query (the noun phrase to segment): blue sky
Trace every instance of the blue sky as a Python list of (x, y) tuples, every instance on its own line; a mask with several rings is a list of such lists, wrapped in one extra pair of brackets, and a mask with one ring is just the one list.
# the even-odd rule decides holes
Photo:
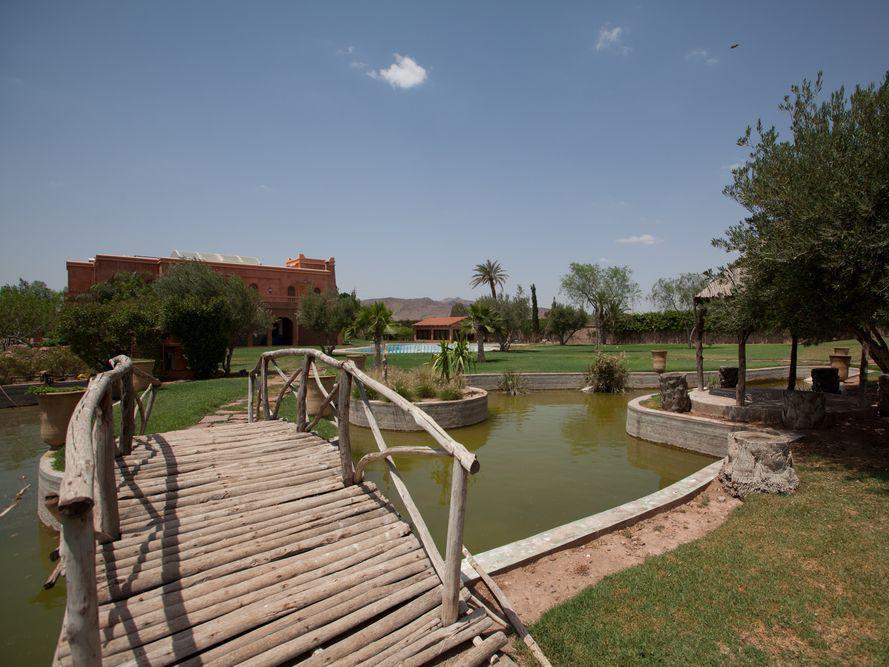
[(658, 277), (716, 266), (725, 258), (708, 243), (743, 214), (722, 192), (731, 166), (745, 157), (735, 140), (756, 117), (784, 126), (776, 108), (791, 84), (824, 70), (827, 89), (879, 80), (889, 66), (889, 3), (793, 2), (701, 3), (397, 2), (156, 2), (58, 3), (6, 0), (0, 11), (0, 284), (23, 278), (65, 285), (65, 260), (103, 253), (166, 255), (174, 248), (261, 256), (265, 264), (278, 264), (300, 252), (317, 257), (336, 256), (339, 287), (358, 289), (360, 296), (475, 296), (468, 283), (472, 266), (488, 257), (499, 259), (511, 275), (510, 285), (536, 283), (542, 304), (549, 303), (570, 261), (629, 264), (644, 290)]

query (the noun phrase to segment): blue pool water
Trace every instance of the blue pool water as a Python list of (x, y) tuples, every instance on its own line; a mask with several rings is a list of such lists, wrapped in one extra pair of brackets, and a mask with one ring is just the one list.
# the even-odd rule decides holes
[[(440, 347), (439, 343), (409, 342), (403, 343), (387, 343), (387, 350), (389, 354), (409, 354), (422, 353), (431, 354), (437, 352)], [(369, 354), (374, 353), (373, 346), (363, 346), (336, 350), (338, 354), (346, 353)], [(498, 350), (497, 344), (485, 343), (485, 350), (489, 351)], [(474, 343), (470, 343), (471, 350), (475, 351), (478, 346)]]

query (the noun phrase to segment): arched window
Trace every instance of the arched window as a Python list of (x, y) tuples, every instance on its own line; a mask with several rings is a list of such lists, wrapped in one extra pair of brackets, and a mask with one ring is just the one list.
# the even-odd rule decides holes
[(252, 289), (256, 291), (258, 291), (258, 285), (254, 283), (252, 283), (248, 286)]
[(287, 293), (288, 297), (295, 297), (296, 295), (296, 290), (294, 286), (289, 286), (287, 289)]

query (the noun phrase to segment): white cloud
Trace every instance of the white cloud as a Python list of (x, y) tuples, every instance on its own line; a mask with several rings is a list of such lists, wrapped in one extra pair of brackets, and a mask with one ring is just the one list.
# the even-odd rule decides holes
[(368, 68), (368, 64), (360, 61), (354, 61), (349, 64), (350, 68), (356, 69), (365, 70)]
[(423, 84), (428, 78), (426, 69), (421, 66), (409, 56), (403, 56), (396, 53), (394, 56), (395, 62), (387, 68), (378, 70), (367, 71), (368, 76), (375, 79), (381, 79), (387, 81), (391, 86), (404, 89), (412, 88)]
[(720, 61), (705, 49), (700, 49), (695, 49), (686, 54), (686, 60), (703, 62), (708, 65), (715, 65)]
[(342, 49), (338, 49), (336, 53), (339, 55), (351, 55), (355, 53), (355, 46), (350, 45)]
[(628, 244), (632, 244), (653, 245), (661, 242), (661, 239), (647, 233), (639, 235), (633, 235), (626, 237), (616, 239), (615, 243)]
[(734, 171), (734, 170), (744, 166), (744, 163), (737, 162), (730, 164), (724, 165), (720, 167), (721, 170), (730, 171)]
[(595, 46), (596, 52), (612, 52), (621, 55), (628, 55), (632, 50), (632, 48), (623, 44), (623, 38), (628, 31), (624, 28), (620, 26), (610, 26), (610, 24), (606, 24), (599, 30), (598, 39)]
[(256, 191), (261, 192), (271, 192), (272, 188), (269, 186), (265, 184), (261, 184), (255, 187)]

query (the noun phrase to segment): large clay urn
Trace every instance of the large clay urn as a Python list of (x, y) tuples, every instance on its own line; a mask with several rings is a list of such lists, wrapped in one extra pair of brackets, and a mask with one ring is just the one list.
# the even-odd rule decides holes
[(663, 373), (666, 369), (667, 350), (651, 350), (652, 362), (652, 367), (655, 372), (659, 373)]
[[(134, 367), (153, 376), (153, 371), (155, 363), (154, 359), (133, 359), (132, 362)], [(135, 391), (140, 394), (151, 384), (149, 379), (137, 373), (133, 373), (133, 382)]]
[(54, 450), (65, 444), (67, 430), (70, 419), (76, 406), (84, 394), (84, 388), (74, 388), (70, 391), (39, 394), (37, 398), (40, 411), (40, 429), (41, 439)]
[[(313, 416), (319, 413), (319, 409), (325, 398), (319, 388), (316, 379), (312, 373), (308, 378), (306, 403), (307, 415)], [(336, 382), (336, 376), (323, 374), (319, 376), (322, 384), (328, 393), (332, 390), (333, 386)], [(332, 413), (329, 405), (324, 408), (321, 416), (328, 416)]]
[(851, 360), (851, 356), (848, 354), (830, 354), (830, 365), (838, 370), (840, 383), (844, 382), (848, 379)]
[(353, 362), (356, 367), (360, 370), (365, 370), (366, 355), (362, 354), (347, 354), (346, 357), (347, 360)]
[(833, 350), (833, 354), (836, 355), (850, 355), (850, 348), (848, 347), (834, 347)]

